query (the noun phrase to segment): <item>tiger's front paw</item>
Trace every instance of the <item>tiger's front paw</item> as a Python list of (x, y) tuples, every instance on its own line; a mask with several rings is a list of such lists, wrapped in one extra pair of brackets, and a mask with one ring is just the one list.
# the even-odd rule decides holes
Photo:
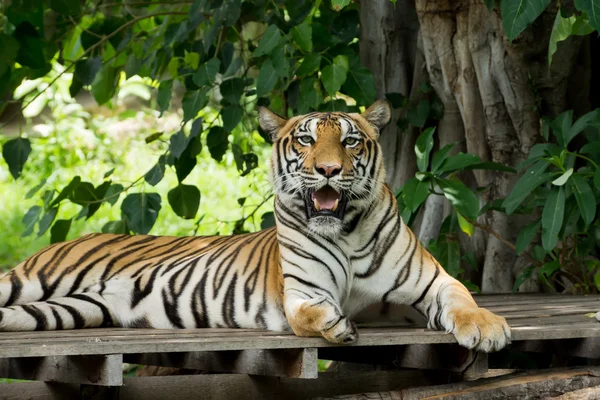
[(456, 338), (459, 344), (467, 348), (485, 352), (496, 351), (501, 349), (511, 342), (511, 333), (510, 328), (504, 318), (496, 315), (483, 308), (470, 308), (463, 310), (453, 310), (450, 316), (453, 323), (453, 328), (451, 332)]
[(342, 316), (337, 322), (326, 328), (321, 332), (325, 339), (332, 343), (341, 344), (350, 344), (355, 342), (358, 338), (358, 331), (354, 323), (347, 318)]

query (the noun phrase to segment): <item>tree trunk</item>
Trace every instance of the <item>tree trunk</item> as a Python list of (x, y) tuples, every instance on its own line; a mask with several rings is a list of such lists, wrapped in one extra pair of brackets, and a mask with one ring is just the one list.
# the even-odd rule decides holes
[[(504, 34), (498, 9), (489, 11), (482, 0), (397, 1), (395, 11), (389, 0), (373, 0), (361, 6), (361, 58), (375, 73), (378, 94), (397, 91), (407, 95), (416, 87), (407, 80), (411, 71), (418, 71), (419, 48), (421, 47), (428, 78), (444, 105), (444, 115), (438, 127), (437, 135), (439, 146), (459, 141), (456, 151), (466, 151), (478, 155), (483, 161), (493, 161), (514, 167), (527, 158), (531, 147), (540, 139), (540, 115), (552, 117), (567, 109), (574, 108), (576, 117), (591, 108), (587, 96), (581, 96), (581, 92), (589, 93), (590, 67), (589, 44), (584, 37), (571, 37), (559, 45), (550, 68), (547, 59), (549, 37), (558, 8), (556, 3), (551, 4), (537, 20), (511, 43)], [(523, 268), (514, 251), (494, 236), (478, 232), (477, 239), (461, 238), (462, 249), (472, 251), (483, 265), (481, 287), (484, 292), (507, 292), (512, 290), (515, 275)], [(397, 127), (392, 124), (381, 137), (387, 162), (388, 179), (392, 187), (398, 187), (415, 174), (414, 131), (400, 138)], [(494, 199), (507, 197), (517, 179), (517, 175), (487, 171), (476, 171), (471, 175), (462, 178), (472, 186), (488, 188), (481, 196), (482, 205)], [(520, 218), (507, 217), (504, 213), (492, 211), (481, 217), (479, 223), (486, 225), (505, 239), (514, 243), (519, 232), (527, 222)], [(431, 200), (426, 203), (416, 231), (425, 242), (438, 235), (440, 222), (440, 200)], [(420, 46), (415, 46), (417, 38), (413, 17), (418, 19)], [(449, 211), (447, 203), (442, 214), (446, 216)]]

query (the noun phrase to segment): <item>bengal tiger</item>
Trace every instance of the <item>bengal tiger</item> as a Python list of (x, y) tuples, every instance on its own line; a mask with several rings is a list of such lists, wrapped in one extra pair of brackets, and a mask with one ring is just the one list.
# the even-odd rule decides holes
[(25, 260), (0, 280), (0, 331), (54, 330), (112, 326), (136, 328), (203, 328), (207, 327), (258, 328), (278, 331), (291, 329), (298, 336), (320, 336), (333, 343), (347, 344), (357, 341), (358, 333), (352, 318), (365, 307), (380, 302), (411, 305), (427, 317), (428, 327), (452, 333), (462, 346), (487, 352), (500, 349), (510, 342), (510, 330), (505, 319), (477, 306), (467, 289), (444, 271), (401, 219), (395, 197), (386, 183), (382, 152), (378, 139), (381, 130), (390, 120), (391, 109), (387, 101), (379, 100), (363, 113), (317, 112), (285, 119), (265, 108), (259, 109), (259, 124), (273, 139), (270, 175), (275, 194), (274, 207), (276, 227), (248, 234), (230, 236), (170, 237), (138, 235), (90, 234), (74, 240), (51, 245)]

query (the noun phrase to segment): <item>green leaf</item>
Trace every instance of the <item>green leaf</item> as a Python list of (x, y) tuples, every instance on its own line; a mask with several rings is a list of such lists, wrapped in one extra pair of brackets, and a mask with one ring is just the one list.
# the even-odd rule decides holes
[(215, 77), (219, 70), (221, 62), (218, 58), (212, 58), (200, 66), (193, 76), (193, 81), (196, 85), (200, 86), (209, 85), (213, 85), (215, 81)]
[(151, 143), (159, 139), (164, 133), (165, 132), (156, 132), (148, 136), (144, 139), (147, 144)]
[(275, 220), (274, 213), (272, 212), (265, 212), (261, 217), (261, 229), (266, 229), (272, 227), (276, 225)]
[(206, 88), (201, 89), (193, 91), (187, 91), (183, 98), (182, 106), (184, 113), (184, 122), (188, 121), (195, 118), (202, 109), (207, 105), (208, 101), (206, 94)]
[(227, 132), (232, 132), (235, 127), (239, 124), (242, 119), (243, 115), (243, 108), (239, 105), (228, 105), (221, 110), (221, 115), (223, 122), (223, 127)]
[(84, 60), (78, 61), (75, 66), (74, 75), (83, 85), (90, 85), (93, 83), (96, 76), (102, 65), (102, 61), (100, 57), (94, 57), (92, 58), (88, 58)]
[(517, 208), (533, 190), (545, 182), (549, 180), (552, 175), (551, 173), (544, 173), (550, 164), (544, 160), (540, 160), (527, 170), (517, 182), (512, 190), (503, 203), (503, 207), (505, 208), (508, 215), (512, 214)]
[(574, 194), (582, 216), (585, 223), (588, 225), (592, 223), (596, 214), (596, 198), (585, 178), (579, 174), (574, 174), (570, 181), (572, 190)]
[(411, 107), (407, 114), (407, 118), (410, 124), (416, 127), (424, 127), (426, 121), (430, 111), (430, 105), (429, 101), (425, 100), (421, 100), (416, 107)]
[(71, 196), (74, 190), (78, 187), (81, 182), (81, 178), (79, 176), (75, 176), (70, 182), (67, 186), (65, 186), (61, 192), (59, 194), (52, 202), (49, 206), (50, 208), (55, 206), (59, 204), (60, 202), (66, 198)]
[(493, 162), (481, 162), (466, 166), (461, 169), (466, 170), (490, 170), (506, 172), (511, 173), (516, 173), (515, 169), (499, 163)]
[(259, 57), (263, 55), (269, 55), (279, 42), (281, 35), (280, 31), (276, 25), (270, 25), (264, 33), (258, 44), (258, 46), (254, 52), (253, 57)]
[(568, 110), (558, 115), (550, 124), (551, 127), (557, 139), (558, 143), (561, 147), (565, 147), (565, 138), (568, 134), (568, 133), (572, 128), (572, 124), (573, 110)]
[(438, 179), (435, 180), (442, 190), (444, 195), (458, 212), (468, 219), (475, 220), (479, 213), (479, 201), (476, 195), (459, 180)]
[(207, 136), (207, 145), (211, 154), (212, 158), (219, 162), (221, 161), (229, 145), (228, 137), (229, 133), (221, 127), (216, 126), (211, 128)]
[(262, 65), (259, 72), (257, 80), (256, 91), (257, 96), (260, 97), (264, 96), (270, 92), (275, 86), (277, 82), (278, 78), (277, 74), (271, 60), (266, 60)]
[(533, 239), (539, 230), (541, 226), (541, 220), (539, 220), (531, 223), (526, 226), (520, 231), (516, 241), (516, 252), (519, 256), (526, 248)]
[(48, 229), (52, 224), (58, 212), (58, 207), (54, 207), (47, 210), (44, 214), (39, 223), (39, 226), (38, 237), (42, 236)]
[(477, 156), (473, 154), (460, 152), (460, 153), (449, 157), (441, 166), (437, 172), (451, 172), (464, 169), (470, 166), (477, 164), (481, 164), (481, 159)]
[(559, 9), (557, 13), (551, 34), (548, 50), (548, 64), (551, 65), (552, 58), (557, 49), (557, 43), (565, 40), (572, 35), (586, 35), (592, 32), (593, 28), (589, 24), (587, 18), (580, 16), (572, 15), (566, 18), (562, 17), (562, 10)]
[(321, 61), (321, 55), (315, 53), (311, 53), (306, 55), (295, 73), (299, 76), (311, 75), (319, 69)]
[(118, 221), (110, 221), (105, 224), (101, 229), (102, 233), (124, 234), (128, 234), (128, 229), (126, 221), (120, 220)]
[(103, 175), (103, 179), (106, 179), (110, 177), (114, 172), (116, 168), (112, 168)]
[(312, 51), (312, 25), (306, 21), (296, 26), (291, 29), (291, 33), (294, 40), (303, 51), (309, 53)]
[(600, 168), (597, 168), (593, 178), (596, 189), (600, 189)]
[(519, 288), (526, 280), (530, 279), (532, 275), (535, 268), (536, 267), (530, 266), (525, 269), (516, 279), (513, 288), (513, 292), (516, 292)]
[(358, 105), (370, 106), (375, 100), (376, 96), (376, 87), (373, 73), (368, 68), (362, 67), (356, 58), (357, 61), (352, 63), (348, 71), (347, 78), (342, 87), (342, 91), (355, 99)]
[(348, 58), (343, 55), (339, 55), (334, 58), (333, 64), (325, 66), (321, 73), (321, 79), (325, 88), (330, 95), (335, 95), (340, 89), (346, 80), (349, 67)]
[(183, 130), (179, 130), (179, 131), (171, 136), (170, 141), (169, 151), (172, 156), (176, 158), (179, 158), (185, 149), (187, 145), (187, 139)]
[(186, 50), (184, 50), (184, 63), (186, 67), (193, 69), (198, 69), (200, 58), (200, 54), (196, 52), (189, 52)]
[(551, 251), (556, 245), (558, 241), (558, 234), (561, 230), (564, 215), (565, 199), (564, 187), (558, 187), (558, 191), (555, 187), (550, 193), (545, 204), (542, 215), (542, 243), (544, 250)]
[(552, 182), (553, 185), (557, 186), (561, 186), (565, 184), (571, 176), (573, 173), (573, 168), (570, 168), (560, 176), (554, 180)]
[(42, 211), (41, 207), (36, 205), (30, 208), (23, 217), (22, 222), (25, 226), (25, 230), (21, 235), (21, 237), (30, 236), (33, 232), (33, 230), (39, 219)]
[(196, 216), (200, 202), (200, 192), (196, 186), (179, 184), (176, 188), (169, 190), (168, 197), (169, 203), (176, 214), (183, 219), (191, 219)]
[(332, 7), (335, 11), (339, 11), (345, 7), (350, 4), (350, 0), (332, 0), (331, 5), (332, 3)]
[(40, 183), (31, 189), (26, 193), (25, 198), (28, 199), (32, 198), (46, 183), (47, 181), (47, 179), (45, 178), (41, 180)]
[(578, 119), (570, 128), (567, 132), (563, 132), (564, 138), (564, 146), (566, 147), (570, 142), (573, 138), (590, 126), (594, 126), (598, 129), (600, 129), (600, 109), (597, 109), (587, 113)]
[(575, 0), (575, 7), (579, 10), (585, 12), (589, 18), (589, 25), (596, 30), (600, 32), (600, 0)]
[(429, 156), (434, 144), (433, 135), (435, 131), (435, 127), (427, 129), (422, 133), (418, 137), (415, 144), (415, 152), (417, 160), (417, 165), (420, 172), (426, 172), (428, 168), (429, 164)]
[(425, 201), (429, 195), (430, 181), (420, 181), (416, 178), (410, 178), (405, 184), (402, 189), (401, 196), (407, 209), (414, 213)]
[(234, 78), (232, 79), (228, 79), (221, 83), (220, 87), (220, 91), (223, 98), (225, 100), (230, 104), (239, 104), (240, 97), (243, 93), (245, 86), (243, 78)]
[(459, 226), (462, 231), (470, 237), (471, 237), (474, 232), (474, 226), (468, 221), (459, 213), (457, 211), (457, 217)]
[(51, 233), (50, 243), (52, 244), (65, 241), (67, 236), (70, 229), (72, 220), (70, 219), (64, 220), (66, 219), (60, 219), (55, 222), (50, 231)]
[[(159, 117), (163, 115), (161, 114), (168, 109), (170, 105), (171, 99), (172, 94), (173, 80), (161, 81), (158, 89), (157, 100), (158, 109), (160, 113)], [(149, 142), (146, 140), (147, 143), (151, 143)]]
[(554, 260), (543, 264), (543, 265), (539, 270), (539, 275), (542, 276), (549, 278), (556, 272), (561, 268), (560, 262), (558, 260)]
[(322, 88), (319, 82), (316, 78), (311, 76), (306, 78), (301, 81), (300, 86), (299, 106), (298, 107), (300, 113), (305, 113), (312, 109), (317, 109), (323, 100)]
[[(2, 33), (0, 33), (0, 47), (2, 51), (0, 55), (0, 64), (4, 64), (8, 66), (14, 62), (18, 54), (20, 45), (18, 41), (12, 36)], [(0, 71), (0, 75), (4, 73), (4, 71)]]
[(448, 156), (450, 152), (454, 147), (457, 143), (455, 142), (456, 143), (452, 143), (445, 146), (434, 154), (432, 161), (432, 165), (431, 169), (433, 173), (437, 172), (440, 167), (448, 157)]
[(96, 75), (94, 82), (92, 84), (92, 93), (96, 101), (100, 105), (102, 105), (109, 101), (115, 94), (118, 84), (119, 77), (118, 70), (110, 66), (104, 65), (100, 69), (100, 70)]
[(163, 179), (165, 171), (165, 160), (164, 156), (161, 156), (156, 164), (146, 173), (144, 177), (146, 182), (153, 186), (155, 186)]
[(9, 167), (9, 170), (14, 179), (18, 179), (22, 172), (24, 166), (31, 152), (31, 145), (29, 139), (22, 138), (18, 138), (12, 139), (4, 144), (2, 153), (5, 160)]
[(502, 18), (502, 25), (506, 34), (511, 42), (530, 24), (543, 12), (550, 2), (550, 0), (502, 0), (500, 9)]
[(156, 221), (158, 214), (162, 206), (160, 195), (156, 193), (137, 193), (133, 194), (130, 194), (122, 201), (121, 210), (124, 218), (126, 218), (129, 228), (134, 232), (140, 234), (148, 234)]

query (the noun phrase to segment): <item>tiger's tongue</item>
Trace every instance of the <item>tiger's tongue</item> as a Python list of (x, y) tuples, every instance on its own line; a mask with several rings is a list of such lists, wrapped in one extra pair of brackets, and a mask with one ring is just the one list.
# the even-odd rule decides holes
[(320, 209), (334, 210), (337, 206), (339, 198), (339, 194), (335, 190), (329, 186), (327, 186), (312, 193), (312, 198), (317, 202)]

